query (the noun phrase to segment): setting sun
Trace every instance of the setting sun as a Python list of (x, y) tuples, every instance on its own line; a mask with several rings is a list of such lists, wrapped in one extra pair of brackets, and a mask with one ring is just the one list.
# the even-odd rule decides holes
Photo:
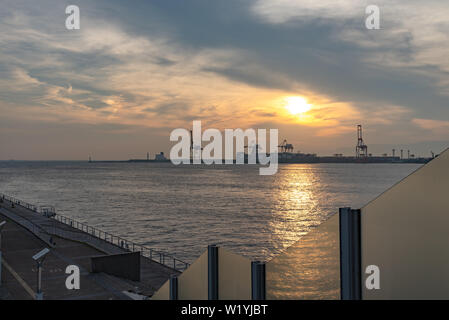
[(285, 99), (286, 103), (285, 108), (293, 115), (301, 114), (306, 112), (310, 110), (312, 108), (311, 107), (304, 98), (300, 97), (289, 97)]

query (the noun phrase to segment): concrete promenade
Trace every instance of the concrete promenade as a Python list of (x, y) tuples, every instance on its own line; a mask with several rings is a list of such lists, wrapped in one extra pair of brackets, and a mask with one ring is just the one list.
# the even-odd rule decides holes
[[(36, 263), (31, 257), (46, 246), (52, 250), (45, 259), (42, 275), (42, 290), (44, 294), (44, 299), (131, 299), (124, 291), (138, 292), (143, 295), (149, 297), (172, 275), (180, 272), (141, 256), (141, 281), (133, 281), (101, 273), (90, 273), (90, 258), (94, 256), (102, 256), (130, 252), (123, 248), (94, 237), (77, 229), (18, 205), (12, 206), (11, 202), (4, 200), (0, 205), (0, 221), (7, 220), (2, 232), (2, 251), (3, 255), (2, 276), (2, 285), (0, 289), (0, 299), (34, 299), (37, 280)], [(68, 290), (65, 285), (66, 277), (65, 270), (67, 266), (72, 264), (77, 265), (81, 270), (80, 290)]]

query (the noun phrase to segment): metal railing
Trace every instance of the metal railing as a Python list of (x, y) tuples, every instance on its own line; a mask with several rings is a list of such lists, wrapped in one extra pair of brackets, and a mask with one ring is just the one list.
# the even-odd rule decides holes
[(52, 218), (64, 224), (111, 244), (115, 246), (130, 252), (140, 252), (142, 256), (146, 257), (153, 261), (157, 262), (178, 271), (184, 271), (189, 265), (188, 263), (183, 261), (163, 252), (153, 249), (121, 237), (91, 226), (68, 217), (59, 214), (55, 214)]
[(0, 199), (2, 200), (6, 200), (16, 205), (19, 205), (28, 209), (32, 211), (39, 212), (37, 206), (33, 205), (21, 200), (15, 198), (7, 195), (3, 194), (0, 193)]
[[(53, 244), (51, 240), (51, 234), (44, 228), (36, 224), (32, 221), (26, 218), (16, 214), (11, 211), (7, 210), (3, 210), (5, 211), (0, 211), (1, 213), (18, 224), (32, 233), (37, 237), (51, 246), (53, 246)], [(1, 196), (0, 198), (0, 202), (2, 200)]]
[(13, 204), (21, 206), (35, 212), (56, 220), (75, 229), (82, 231), (87, 235), (89, 235), (113, 245), (114, 246), (130, 252), (140, 252), (142, 256), (178, 271), (183, 271), (188, 268), (190, 264), (163, 252), (145, 246), (112, 234), (65, 216), (56, 213), (52, 207), (51, 215), (49, 215), (48, 206), (41, 207), (39, 211), (38, 207), (21, 200), (0, 193), (0, 200), (7, 200)]

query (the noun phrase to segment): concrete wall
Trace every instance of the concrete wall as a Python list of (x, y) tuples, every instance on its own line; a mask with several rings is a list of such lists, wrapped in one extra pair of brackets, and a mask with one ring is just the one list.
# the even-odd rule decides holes
[(219, 253), (218, 262), (218, 274), (219, 280), (218, 289), (219, 291), (218, 295), (220, 300), (251, 300), (251, 260), (239, 255), (233, 253), (223, 248), (219, 248), (218, 253)]
[(283, 253), (275, 257), (266, 264), (266, 299), (340, 299), (340, 274), (339, 241), (339, 219), (337, 213), (328, 220), (307, 234)]
[(449, 169), (449, 151), (447, 150), (438, 157), (430, 162), (362, 208), (362, 276), (367, 265), (377, 265), (380, 269), (380, 290), (368, 290), (362, 282), (363, 299), (449, 299)]
[(91, 272), (102, 272), (113, 275), (119, 277), (136, 281), (140, 281), (140, 252), (134, 252), (132, 253), (128, 253), (112, 255), (93, 257), (91, 259)]

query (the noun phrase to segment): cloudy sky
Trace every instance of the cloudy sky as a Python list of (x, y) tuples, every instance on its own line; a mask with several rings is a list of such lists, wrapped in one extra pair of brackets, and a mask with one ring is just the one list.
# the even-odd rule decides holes
[[(203, 128), (279, 128), (279, 140), (287, 139), (298, 150), (323, 154), (342, 153), (353, 155), (356, 141), (356, 125), (361, 122), (370, 153), (391, 153), (391, 148), (410, 148), (413, 153), (425, 156), (449, 146), (449, 7), (445, 1), (393, 0), (364, 1), (358, 0), (202, 0), (176, 1), (172, 0), (130, 1), (40, 1), (0, 0), (0, 159), (86, 159), (90, 154), (95, 159), (113, 159), (144, 158), (147, 152), (170, 151), (169, 133), (177, 127), (189, 128), (193, 120), (202, 120)], [(380, 30), (366, 30), (365, 6), (376, 3), (380, 8)], [(65, 8), (72, 4), (78, 5), (81, 15), (81, 30), (67, 30)], [(300, 101), (299, 105), (291, 107), (291, 101)]]

